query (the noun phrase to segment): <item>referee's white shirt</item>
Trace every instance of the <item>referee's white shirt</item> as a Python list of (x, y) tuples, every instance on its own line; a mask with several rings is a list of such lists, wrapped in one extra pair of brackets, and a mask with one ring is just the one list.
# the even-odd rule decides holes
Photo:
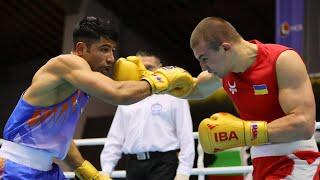
[(101, 154), (101, 164), (102, 170), (111, 173), (123, 153), (128, 154), (134, 154), (142, 152), (150, 152), (157, 151), (164, 152), (172, 150), (180, 149), (180, 152), (178, 156), (179, 162), (177, 174), (190, 175), (193, 165), (195, 153), (194, 142), (191, 117), (189, 105), (187, 100), (181, 99), (168, 95), (153, 95), (135, 104), (124, 106), (118, 106), (117, 110), (107, 137), (104, 148)]

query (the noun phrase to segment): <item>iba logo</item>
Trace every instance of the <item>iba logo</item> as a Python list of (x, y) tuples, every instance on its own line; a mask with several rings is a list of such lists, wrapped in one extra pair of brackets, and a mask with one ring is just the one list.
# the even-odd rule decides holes
[(235, 131), (232, 131), (228, 132), (218, 132), (214, 133), (214, 138), (216, 142), (229, 141), (233, 140), (237, 140), (239, 139)]

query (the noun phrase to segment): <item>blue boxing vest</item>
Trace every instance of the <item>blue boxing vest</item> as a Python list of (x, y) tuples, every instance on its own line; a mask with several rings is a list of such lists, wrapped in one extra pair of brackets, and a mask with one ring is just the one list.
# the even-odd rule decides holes
[(24, 100), (22, 96), (8, 120), (5, 127), (3, 136), (5, 140), (11, 141), (19, 144), (49, 152), (54, 157), (63, 160), (67, 153), (75, 131), (76, 125), (80, 117), (82, 110), (88, 102), (89, 96), (85, 93), (79, 90), (77, 90), (69, 97), (60, 103), (46, 107), (39, 107), (30, 105)]

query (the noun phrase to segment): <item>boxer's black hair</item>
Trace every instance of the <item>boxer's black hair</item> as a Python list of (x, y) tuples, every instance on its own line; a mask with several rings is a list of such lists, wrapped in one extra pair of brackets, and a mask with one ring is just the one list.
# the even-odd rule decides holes
[(117, 42), (118, 38), (118, 34), (116, 30), (114, 25), (112, 24), (110, 20), (108, 20), (96, 17), (90, 16), (88, 16), (84, 18), (75, 26), (73, 33), (73, 42), (74, 48), (78, 41), (80, 41), (85, 42), (89, 47), (93, 43), (97, 41), (102, 37)]

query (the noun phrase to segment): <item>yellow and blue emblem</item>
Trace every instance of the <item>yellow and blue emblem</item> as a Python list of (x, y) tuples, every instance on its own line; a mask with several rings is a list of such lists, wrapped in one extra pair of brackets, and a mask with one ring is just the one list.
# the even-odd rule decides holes
[(268, 92), (267, 85), (265, 84), (261, 84), (259, 85), (253, 85), (254, 93), (256, 95), (263, 95), (268, 94)]

